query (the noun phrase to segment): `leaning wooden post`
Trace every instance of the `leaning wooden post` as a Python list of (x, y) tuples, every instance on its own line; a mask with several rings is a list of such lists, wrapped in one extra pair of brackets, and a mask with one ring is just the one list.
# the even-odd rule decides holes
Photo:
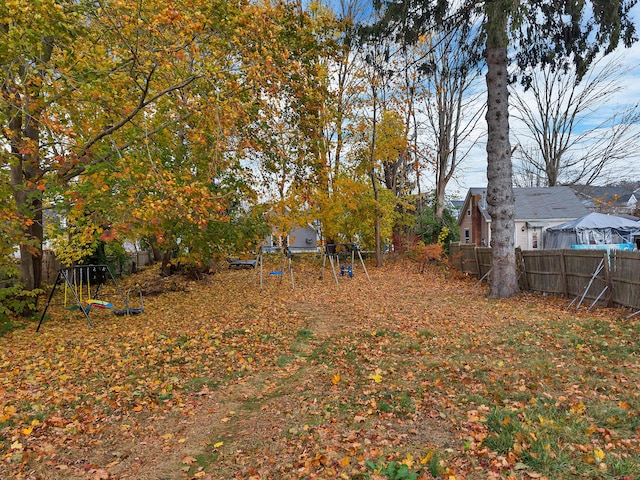
[[(478, 249), (477, 245), (474, 245), (474, 255), (476, 266), (475, 270), (477, 273), (479, 279), (482, 275), (481, 274), (481, 270), (480, 261), (478, 255)], [(492, 269), (493, 265), (491, 265)]]
[(562, 292), (564, 296), (569, 296), (568, 281), (566, 271), (566, 258), (564, 250), (560, 250), (560, 263), (561, 277), (562, 287), (563, 291)]
[(523, 255), (521, 247), (516, 247), (515, 253), (516, 257), (516, 266), (520, 273), (520, 289), (527, 291), (530, 289)]
[(611, 276), (611, 254), (615, 255), (616, 252), (610, 252), (606, 249), (604, 252), (605, 269), (604, 267), (605, 277), (605, 288), (607, 292), (606, 302), (605, 303), (607, 307), (611, 307), (613, 302), (613, 296), (612, 294), (613, 288)]

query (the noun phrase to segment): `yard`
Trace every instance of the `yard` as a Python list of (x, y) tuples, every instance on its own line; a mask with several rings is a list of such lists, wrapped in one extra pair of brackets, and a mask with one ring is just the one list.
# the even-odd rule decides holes
[(627, 320), (622, 310), (566, 311), (571, 299), (525, 294), (509, 300), (490, 301), (485, 298), (486, 286), (434, 265), (421, 274), (416, 264), (398, 260), (381, 269), (370, 268), (371, 283), (357, 267), (354, 278), (341, 277), (338, 287), (328, 271), (320, 281), (318, 264), (295, 264), (295, 288), (275, 276), (266, 278), (262, 295), (251, 270), (224, 271), (197, 282), (177, 277), (159, 279), (157, 271), (147, 270), (123, 280), (123, 289), (141, 287), (145, 292), (145, 314), (120, 318), (105, 310), (92, 312), (95, 328), (91, 329), (82, 315), (55, 305), (38, 333), (34, 322), (0, 337), (0, 478), (49, 479), (343, 479), (639, 478), (640, 469), (640, 315)]

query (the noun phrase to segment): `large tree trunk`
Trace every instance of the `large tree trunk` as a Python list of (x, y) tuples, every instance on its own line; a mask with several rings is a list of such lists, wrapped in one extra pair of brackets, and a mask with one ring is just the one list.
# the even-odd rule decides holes
[[(19, 67), (18, 79), (7, 77), (2, 88), (5, 94), (16, 99), (13, 103), (7, 105), (5, 111), (9, 119), (8, 128), (12, 161), (10, 169), (11, 173), (11, 183), (17, 215), (24, 220), (24, 234), (21, 239), (20, 248), (20, 266), (22, 281), (26, 290), (31, 291), (41, 288), (42, 274), (42, 246), (44, 234), (43, 216), (42, 169), (41, 163), (40, 130), (42, 126), (41, 118), (43, 102), (40, 86), (46, 74), (46, 69), (51, 59), (54, 43), (50, 37), (43, 37), (40, 56), (31, 65), (31, 60), (23, 59)], [(25, 82), (23, 78), (29, 78), (28, 71), (35, 66), (36, 77)], [(26, 308), (22, 314), (29, 315), (30, 311)]]
[[(42, 276), (42, 252), (43, 230), (42, 193), (37, 187), (42, 173), (40, 166), (39, 147), (39, 132), (38, 127), (33, 117), (29, 115), (23, 115), (21, 111), (9, 110), (11, 117), (9, 124), (11, 142), (10, 146), (13, 162), (10, 168), (11, 174), (11, 183), (15, 204), (16, 212), (24, 221), (24, 233), (21, 239), (20, 250), (20, 261), (21, 279), (25, 289), (31, 291), (40, 288)], [(35, 104), (35, 97), (31, 98), (25, 95), (23, 101), (25, 105), (21, 107), (28, 112), (30, 99)], [(25, 310), (24, 315), (30, 315), (31, 311)]]
[(22, 161), (20, 165), (11, 167), (14, 196), (17, 212), (23, 216), (28, 224), (24, 228), (23, 242), (20, 246), (20, 261), (21, 279), (25, 289), (29, 291), (40, 288), (42, 276), (42, 252), (43, 230), (42, 200), (40, 192), (34, 189), (20, 188), (29, 182), (29, 177), (22, 178)]
[(507, 19), (509, 12), (504, 10), (505, 1), (493, 0), (486, 3), (487, 27), (487, 67), (486, 81), (488, 94), (486, 119), (488, 127), (487, 150), (488, 159), (487, 174), (488, 179), (487, 194), (488, 211), (491, 217), (491, 231), (492, 265), (491, 284), (489, 296), (493, 298), (503, 298), (512, 296), (519, 291), (517, 275), (514, 241), (515, 225), (515, 200), (512, 183), (511, 148), (509, 138), (507, 49)]

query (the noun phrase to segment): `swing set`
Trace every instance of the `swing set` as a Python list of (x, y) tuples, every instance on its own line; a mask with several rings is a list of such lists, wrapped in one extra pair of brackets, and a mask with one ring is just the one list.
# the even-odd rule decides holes
[[(266, 257), (267, 259), (271, 253), (280, 253), (282, 258), (282, 268), (278, 270), (271, 270), (267, 273), (271, 276), (278, 276), (281, 282), (287, 269), (290, 277), (292, 290), (295, 287), (292, 262), (292, 255), (290, 250), (288, 247), (278, 246), (272, 247), (260, 247), (258, 251), (257, 257), (255, 262), (255, 266), (259, 267), (259, 274), (260, 292), (263, 292), (263, 267)], [(257, 270), (254, 268), (254, 279)]]
[[(59, 284), (64, 284), (64, 307), (70, 310), (81, 310), (91, 328), (96, 327), (90, 317), (91, 308), (110, 309), (115, 316), (140, 314), (144, 312), (144, 305), (141, 291), (140, 295), (140, 308), (131, 308), (129, 302), (129, 294), (125, 297), (110, 269), (107, 265), (75, 265), (77, 266), (65, 267), (60, 269), (50, 293), (45, 307), (36, 330), (38, 332), (43, 322), (47, 310), (51, 304), (56, 289)], [(100, 287), (110, 279), (113, 283), (118, 297), (124, 305), (124, 309), (114, 309), (112, 303), (98, 298)], [(74, 301), (73, 305), (67, 306), (70, 299)]]
[[(321, 274), (320, 278), (323, 278), (327, 257), (329, 260), (331, 268), (336, 284), (339, 285), (338, 276), (337, 271), (342, 277), (347, 276), (353, 279), (356, 254), (363, 268), (363, 270), (368, 280), (371, 281), (365, 264), (359, 248), (356, 243), (339, 243), (337, 244), (326, 244), (323, 253)], [(344, 263), (339, 263), (342, 256)], [(350, 263), (347, 262), (350, 258)]]
[[(255, 261), (247, 261), (243, 263), (250, 264), (254, 268), (253, 277), (259, 276), (260, 293), (263, 291), (265, 275), (279, 277), (281, 283), (285, 274), (290, 276), (292, 291), (295, 287), (292, 259), (292, 250), (286, 246), (270, 246), (259, 248)], [(338, 274), (343, 277), (353, 278), (355, 273), (356, 257), (359, 261), (368, 280), (371, 281), (360, 250), (356, 243), (325, 244), (323, 251), (320, 279), (323, 278), (327, 259), (328, 257), (336, 285), (339, 285)], [(274, 265), (274, 261), (270, 260), (274, 254), (280, 254), (282, 264), (273, 266), (273, 269), (265, 269), (266, 264)]]

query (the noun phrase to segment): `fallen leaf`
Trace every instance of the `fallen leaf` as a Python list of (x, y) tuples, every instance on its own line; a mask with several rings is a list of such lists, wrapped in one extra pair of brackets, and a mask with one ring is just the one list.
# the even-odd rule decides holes
[(593, 452), (594, 456), (597, 461), (601, 461), (604, 459), (605, 455), (604, 451), (602, 449), (596, 448)]
[(92, 480), (106, 480), (110, 478), (110, 474), (106, 471), (102, 469), (97, 469), (93, 471), (92, 476), (91, 475)]

